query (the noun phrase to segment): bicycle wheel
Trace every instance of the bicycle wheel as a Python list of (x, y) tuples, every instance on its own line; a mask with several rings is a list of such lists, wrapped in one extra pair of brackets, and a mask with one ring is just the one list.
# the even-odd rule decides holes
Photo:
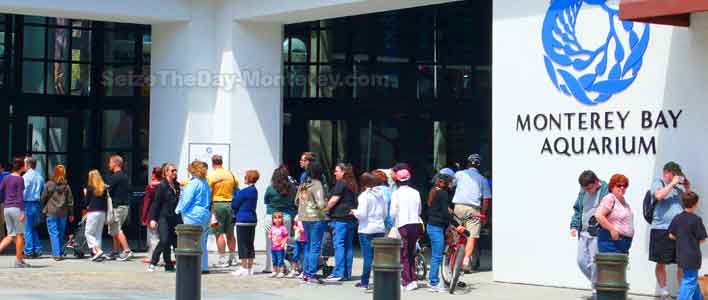
[(440, 274), (445, 285), (445, 286), (449, 286), (452, 280), (452, 265), (451, 260), (454, 261), (455, 254), (452, 249), (446, 249), (444, 253), (442, 262), (440, 265)]
[(426, 280), (427, 272), (427, 264), (423, 255), (423, 254), (420, 253), (416, 255), (415, 260), (416, 272), (416, 276), (418, 281), (422, 281)]
[(464, 247), (461, 247), (457, 249), (455, 260), (452, 271), (452, 278), (451, 282), (449, 286), (449, 290), (450, 294), (454, 294), (454, 292), (457, 287), (462, 271), (462, 266), (464, 255)]

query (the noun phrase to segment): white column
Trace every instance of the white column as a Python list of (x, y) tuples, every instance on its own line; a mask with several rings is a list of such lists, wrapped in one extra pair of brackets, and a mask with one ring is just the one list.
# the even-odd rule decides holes
[[(263, 196), (269, 183), (272, 172), (280, 163), (282, 154), (282, 130), (281, 63), (282, 25), (267, 23), (242, 23), (234, 22), (228, 6), (217, 0), (193, 9), (191, 22), (156, 24), (152, 26), (153, 44), (152, 72), (156, 81), (151, 89), (150, 118), (150, 165), (159, 165), (166, 161), (178, 163), (179, 178), (187, 178), (188, 143), (227, 143), (231, 144), (230, 167), (242, 184), (245, 170), (254, 169), (259, 171), (261, 178), (256, 186), (259, 192), (258, 216), (261, 221), (264, 215)], [(258, 224), (256, 239), (256, 250), (263, 250), (265, 245), (262, 223)]]

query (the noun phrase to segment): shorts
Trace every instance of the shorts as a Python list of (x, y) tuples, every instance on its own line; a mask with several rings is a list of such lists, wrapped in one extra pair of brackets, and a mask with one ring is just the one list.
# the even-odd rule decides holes
[(234, 234), (233, 213), (230, 202), (214, 202), (214, 214), (218, 222), (217, 226), (210, 229), (212, 234), (223, 234), (232, 235)]
[(119, 222), (106, 222), (108, 229), (108, 233), (110, 236), (114, 236), (122, 232), (122, 227), (126, 220), (128, 216), (129, 210), (129, 206), (125, 206), (121, 205), (114, 208), (114, 210), (117, 216)]
[(283, 267), (285, 266), (284, 262), (285, 254), (284, 250), (280, 249), (282, 250), (272, 250), (271, 252), (273, 268), (278, 268)]
[(15, 237), (19, 234), (24, 234), (24, 226), (25, 222), (20, 221), (22, 214), (21, 209), (14, 207), (9, 208), (5, 208), (4, 210), (5, 226), (6, 224), (7, 236)]
[(650, 261), (663, 264), (676, 264), (676, 242), (670, 239), (669, 240), (669, 235), (668, 230), (658, 229), (652, 229), (650, 234), (649, 259)]
[(458, 218), (462, 219), (466, 219), (464, 222), (464, 226), (470, 234), (470, 238), (474, 238), (476, 239), (480, 237), (480, 233), (482, 225), (480, 220), (477, 218), (470, 218), (470, 216), (475, 216), (480, 213), (480, 209), (477, 207), (459, 204), (456, 204), (454, 208), (454, 213)]

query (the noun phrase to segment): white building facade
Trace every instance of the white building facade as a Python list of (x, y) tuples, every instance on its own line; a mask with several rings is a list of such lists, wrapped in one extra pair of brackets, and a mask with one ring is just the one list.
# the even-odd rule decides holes
[[(545, 1), (493, 1), (492, 32), (492, 145), (494, 189), (494, 233), (493, 272), (498, 281), (578, 288), (590, 288), (575, 265), (576, 241), (570, 237), (569, 228), (572, 206), (578, 191), (577, 177), (583, 169), (592, 169), (603, 179), (620, 172), (631, 180), (627, 196), (634, 211), (636, 233), (630, 256), (629, 280), (632, 292), (651, 294), (656, 290), (652, 263), (648, 262), (648, 227), (641, 218), (641, 200), (652, 179), (658, 175), (665, 161), (674, 160), (681, 164), (700, 196), (708, 190), (708, 165), (701, 150), (707, 143), (708, 124), (703, 116), (708, 112), (708, 103), (703, 99), (708, 90), (708, 14), (693, 14), (690, 28), (634, 23), (630, 31), (615, 16), (610, 26), (610, 13), (617, 8), (610, 3), (609, 9), (587, 3), (566, 5), (559, 14)], [(100, 1), (0, 0), (0, 12), (5, 13), (87, 19), (152, 25), (152, 36), (149, 150), (149, 166), (171, 161), (185, 167), (190, 159), (189, 144), (230, 144), (230, 168), (241, 177), (246, 169), (273, 170), (282, 162), (283, 147), (283, 25), (287, 24), (444, 3), (451, 1), (357, 0), (296, 0), (282, 1), (220, 0)], [(576, 59), (570, 55), (549, 54), (548, 49), (566, 46), (563, 34), (570, 34), (597, 59), (581, 58), (576, 67), (562, 63), (560, 56)], [(257, 186), (262, 195), (268, 186), (270, 173), (263, 174)], [(607, 40), (609, 31), (614, 30), (621, 47)], [(597, 69), (603, 55), (608, 56), (604, 72)], [(257, 248), (264, 246), (264, 235), (257, 234)], [(180, 168), (180, 178), (186, 177), (186, 167)], [(259, 216), (265, 215), (264, 207), (259, 206)], [(543, 26), (550, 13), (552, 21)], [(607, 50), (597, 51), (607, 44)]]

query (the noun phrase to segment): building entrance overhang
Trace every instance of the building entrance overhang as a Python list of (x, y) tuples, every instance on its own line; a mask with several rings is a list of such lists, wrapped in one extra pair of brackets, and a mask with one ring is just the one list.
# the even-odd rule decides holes
[(703, 12), (708, 11), (708, 1), (704, 0), (622, 0), (620, 3), (620, 18), (624, 20), (685, 27), (690, 26), (690, 17), (691, 13)]

